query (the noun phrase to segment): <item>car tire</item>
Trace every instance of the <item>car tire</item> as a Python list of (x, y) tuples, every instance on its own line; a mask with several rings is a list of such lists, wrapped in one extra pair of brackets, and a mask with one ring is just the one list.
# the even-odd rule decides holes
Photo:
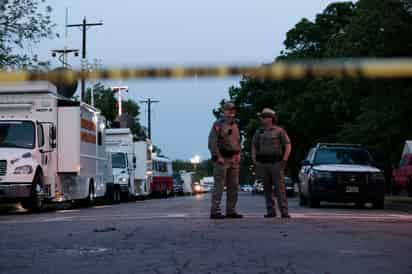
[(162, 193), (162, 198), (165, 198), (166, 199), (170, 197), (171, 193), (167, 187), (166, 188)]
[(89, 189), (87, 198), (84, 201), (84, 205), (88, 207), (92, 207), (95, 203), (95, 193), (94, 186), (93, 182), (90, 182), (89, 185)]
[(309, 197), (309, 207), (312, 208), (316, 208), (320, 207), (320, 201), (317, 199), (313, 197)]
[(411, 197), (412, 197), (412, 179), (410, 178), (408, 178), (406, 187), (408, 192), (408, 196)]
[(359, 209), (363, 209), (365, 206), (365, 202), (356, 202), (355, 205), (356, 208)]
[(302, 206), (306, 206), (308, 203), (308, 199), (301, 194), (299, 194), (299, 205)]
[(394, 186), (392, 188), (392, 194), (396, 196), (398, 196), (400, 192), (400, 189), (398, 187)]
[(44, 200), (43, 181), (43, 177), (41, 172), (38, 172), (35, 176), (35, 177), (32, 184), (31, 190), (31, 194), (30, 198), (26, 199), (21, 202), (22, 207), (26, 209), (27, 210), (34, 212), (39, 212), (43, 210), (44, 208)]
[(383, 199), (380, 199), (373, 202), (373, 208), (376, 209), (384, 209), (385, 203), (384, 197)]
[(120, 187), (118, 186), (114, 186), (113, 191), (113, 203), (117, 204), (121, 202), (121, 196)]
[(319, 200), (315, 197), (314, 196), (313, 192), (310, 186), (309, 196), (308, 199), (309, 207), (312, 208), (316, 208), (320, 207), (320, 200)]

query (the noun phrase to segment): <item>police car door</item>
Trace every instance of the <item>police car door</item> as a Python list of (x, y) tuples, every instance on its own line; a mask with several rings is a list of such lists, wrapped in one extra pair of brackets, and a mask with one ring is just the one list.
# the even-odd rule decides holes
[[(299, 179), (301, 183), (300, 186), (301, 187), (300, 191), (304, 193), (308, 193), (308, 186), (309, 174), (311, 167), (310, 165), (303, 165), (300, 171), (299, 175)], [(305, 162), (309, 162), (311, 163), (313, 159), (314, 150), (316, 149), (312, 148), (309, 152), (305, 160)]]

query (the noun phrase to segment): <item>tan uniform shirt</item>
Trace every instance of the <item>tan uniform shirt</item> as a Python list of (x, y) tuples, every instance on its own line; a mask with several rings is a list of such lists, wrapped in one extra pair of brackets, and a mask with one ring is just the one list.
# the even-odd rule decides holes
[(240, 152), (241, 150), (240, 138), (240, 134), (238, 126), (236, 122), (232, 119), (222, 118), (215, 122), (210, 132), (209, 137), (208, 147), (212, 157), (217, 157), (228, 158)]
[(256, 156), (273, 156), (278, 158), (282, 158), (285, 150), (285, 146), (291, 143), (289, 137), (284, 129), (280, 127), (274, 126), (268, 129), (262, 128), (257, 130), (253, 138), (252, 142), (256, 150)]

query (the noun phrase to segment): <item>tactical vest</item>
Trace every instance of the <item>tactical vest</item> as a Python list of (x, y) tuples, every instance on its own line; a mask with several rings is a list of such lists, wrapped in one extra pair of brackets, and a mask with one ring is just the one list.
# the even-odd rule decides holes
[(282, 131), (279, 127), (275, 127), (269, 130), (266, 130), (262, 128), (258, 130), (257, 138), (255, 139), (255, 143), (256, 153), (258, 157), (266, 157), (271, 159), (280, 160), (283, 156), (284, 152), (284, 148), (281, 142), (281, 137)]
[(235, 122), (230, 122), (224, 119), (218, 121), (220, 129), (218, 132), (218, 147), (220, 152), (223, 157), (231, 157), (240, 152), (241, 149), (240, 144), (240, 139), (239, 130)]

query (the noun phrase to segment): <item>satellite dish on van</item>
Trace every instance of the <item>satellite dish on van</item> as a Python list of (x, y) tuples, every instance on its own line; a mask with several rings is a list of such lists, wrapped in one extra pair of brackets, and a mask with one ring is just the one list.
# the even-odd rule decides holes
[(68, 82), (63, 80), (63, 77), (59, 77), (60, 74), (69, 73), (73, 73), (73, 71), (67, 68), (63, 67), (60, 67), (55, 69), (50, 73), (56, 74), (59, 76), (51, 82), (57, 87), (57, 90), (58, 94), (62, 96), (67, 98), (71, 98), (75, 93), (77, 89), (78, 85), (78, 79), (76, 78), (71, 81)]

